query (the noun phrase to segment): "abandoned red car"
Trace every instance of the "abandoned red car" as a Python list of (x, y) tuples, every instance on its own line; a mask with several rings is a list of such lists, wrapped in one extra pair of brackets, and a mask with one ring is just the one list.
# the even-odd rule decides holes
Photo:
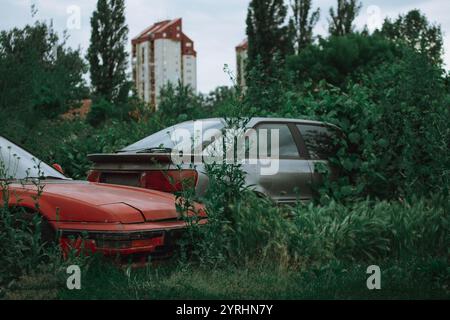
[[(0, 206), (18, 207), (23, 208), (32, 215), (39, 214), (43, 217), (43, 236), (51, 240), (51, 235), (59, 234), (59, 241), (63, 247), (78, 245), (82, 242), (90, 250), (108, 255), (131, 256), (165, 255), (171, 253), (175, 240), (188, 225), (176, 210), (176, 199), (173, 195), (156, 191), (115, 185), (100, 184), (81, 181), (73, 181), (65, 176), (59, 166), (52, 167), (34, 157), (29, 152), (0, 136), (0, 187)], [(204, 209), (201, 205), (195, 205), (195, 214), (202, 218), (206, 217)]]

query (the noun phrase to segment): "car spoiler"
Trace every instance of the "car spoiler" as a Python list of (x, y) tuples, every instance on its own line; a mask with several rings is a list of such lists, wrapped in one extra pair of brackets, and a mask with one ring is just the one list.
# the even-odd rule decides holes
[[(117, 153), (113, 154), (92, 154), (87, 156), (89, 160), (94, 163), (130, 163), (165, 164), (173, 164), (172, 158), (172, 154), (168, 153), (144, 153), (140, 154), (132, 153), (134, 154), (126, 153)], [(185, 157), (191, 157), (191, 161), (194, 162), (196, 157), (192, 154), (188, 155)]]
[(89, 160), (94, 163), (111, 163), (113, 162), (126, 163), (172, 163), (171, 154), (123, 154), (117, 153), (119, 154), (92, 154), (87, 156)]

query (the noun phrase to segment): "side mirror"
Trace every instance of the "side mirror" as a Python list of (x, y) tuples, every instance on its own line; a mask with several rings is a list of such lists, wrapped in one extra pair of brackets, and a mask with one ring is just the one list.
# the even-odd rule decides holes
[(53, 165), (52, 167), (56, 170), (62, 174), (64, 174), (64, 170), (62, 169), (61, 165), (57, 164), (53, 164)]

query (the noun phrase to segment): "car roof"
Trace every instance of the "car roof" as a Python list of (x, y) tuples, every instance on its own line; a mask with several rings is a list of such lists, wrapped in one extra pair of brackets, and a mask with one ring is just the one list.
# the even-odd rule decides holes
[[(249, 123), (250, 123), (254, 124), (262, 122), (290, 122), (314, 125), (324, 125), (328, 126), (333, 127), (340, 130), (339, 127), (333, 124), (325, 122), (311, 120), (303, 119), (286, 118), (268, 117), (251, 117)], [(224, 122), (226, 118), (208, 118), (206, 119), (200, 119), (194, 121), (221, 121)], [(193, 120), (191, 121), (186, 121), (188, 122), (192, 122)]]
[(326, 123), (318, 121), (309, 120), (303, 119), (283, 118), (269, 117), (255, 117), (251, 119), (257, 122), (295, 122), (308, 124), (321, 125), (326, 124)]

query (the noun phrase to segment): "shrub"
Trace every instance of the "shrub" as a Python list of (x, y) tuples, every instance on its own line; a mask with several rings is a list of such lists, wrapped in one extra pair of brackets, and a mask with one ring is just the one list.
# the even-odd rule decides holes
[(115, 105), (106, 100), (102, 98), (93, 103), (90, 111), (87, 118), (88, 123), (92, 125), (93, 126), (98, 126), (104, 122), (108, 119), (110, 119), (114, 117), (115, 110)]
[(344, 36), (332, 36), (326, 39), (320, 39), (319, 43), (310, 46), (302, 50), (299, 54), (288, 57), (287, 62), (287, 73), (289, 73), (294, 84), (302, 88), (311, 80), (315, 85), (324, 80), (335, 86), (345, 89), (349, 82), (359, 80), (362, 74), (368, 74), (378, 67), (382, 63), (392, 62), (401, 58), (401, 50), (393, 43), (379, 35), (351, 34)]
[(157, 112), (160, 119), (164, 125), (168, 126), (177, 123), (195, 119), (200, 115), (203, 107), (202, 107), (200, 98), (194, 93), (191, 87), (185, 86), (180, 82), (176, 85), (169, 83), (161, 90), (160, 99)]
[[(450, 151), (448, 147), (450, 139), (448, 123), (450, 119), (448, 104), (449, 100), (441, 70), (430, 64), (427, 58), (405, 48), (404, 60), (396, 63), (387, 63), (380, 66), (371, 74), (364, 76), (363, 84), (350, 84), (346, 91), (322, 82), (316, 91), (312, 90), (307, 94), (291, 94), (281, 113), (289, 116), (315, 119), (325, 121), (339, 126), (347, 137), (340, 142), (340, 149), (335, 158), (331, 159), (331, 163), (339, 168), (344, 175), (336, 181), (327, 181), (321, 190), (323, 200), (331, 198), (343, 200), (350, 200), (368, 196), (383, 199), (395, 199), (434, 193), (448, 193), (450, 183), (449, 168)], [(317, 170), (326, 173), (326, 168), (317, 166)]]
[(38, 118), (54, 118), (68, 110), (76, 101), (80, 100), (86, 96), (88, 92), (83, 77), (87, 70), (85, 63), (80, 56), (80, 50), (72, 50), (66, 46), (65, 39), (61, 39), (53, 29), (51, 24), (37, 21), (34, 25), (28, 25), (21, 29), (17, 28), (0, 32), (0, 85), (2, 89), (2, 98), (0, 102), (0, 112), (8, 115), (8, 119), (16, 118), (26, 123), (28, 127), (32, 127)]

